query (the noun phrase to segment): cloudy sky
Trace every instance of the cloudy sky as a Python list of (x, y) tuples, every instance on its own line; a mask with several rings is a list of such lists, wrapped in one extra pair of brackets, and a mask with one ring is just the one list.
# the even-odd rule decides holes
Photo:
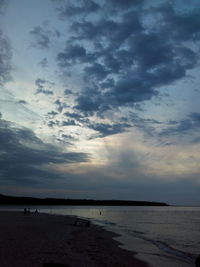
[(0, 193), (6, 194), (47, 197), (144, 200), (151, 201), (163, 201), (173, 204), (181, 204), (196, 205), (200, 203), (200, 92), (199, 58), (200, 46), (200, 0), (175, 0), (171, 1), (159, 0), (22, 0), (0, 0)]

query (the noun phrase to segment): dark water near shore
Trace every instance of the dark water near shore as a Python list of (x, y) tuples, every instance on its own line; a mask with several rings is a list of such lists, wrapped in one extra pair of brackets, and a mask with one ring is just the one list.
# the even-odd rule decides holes
[[(36, 208), (40, 211), (54, 214), (71, 215), (75, 215), (80, 217), (89, 218), (94, 222), (105, 227), (105, 228), (109, 230), (117, 233), (121, 236), (115, 238), (123, 244), (122, 247), (137, 252), (137, 257), (149, 263), (155, 267), (184, 267), (195, 266), (194, 262), (196, 257), (200, 254), (200, 207), (127, 207), (125, 206), (121, 207), (105, 206), (107, 207), (87, 206), (82, 207), (76, 206), (69, 206), (65, 207), (61, 206), (43, 207), (41, 206)], [(13, 209), (19, 207), (12, 207)]]

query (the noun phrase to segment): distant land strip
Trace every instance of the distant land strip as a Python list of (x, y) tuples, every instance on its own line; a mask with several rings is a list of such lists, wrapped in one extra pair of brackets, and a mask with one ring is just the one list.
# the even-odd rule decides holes
[(0, 194), (0, 205), (52, 205), (75, 205), (79, 206), (81, 205), (85, 206), (89, 205), (96, 206), (169, 206), (168, 204), (160, 202), (139, 201), (121, 200), (103, 200), (83, 199), (69, 199), (49, 198), (41, 198), (27, 197), (23, 197), (9, 196)]

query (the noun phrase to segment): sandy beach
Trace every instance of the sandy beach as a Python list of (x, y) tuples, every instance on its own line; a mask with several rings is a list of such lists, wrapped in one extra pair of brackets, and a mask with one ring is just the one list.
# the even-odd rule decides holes
[(119, 243), (111, 238), (116, 234), (106, 231), (100, 227), (92, 224), (87, 228), (85, 220), (79, 220), (76, 226), (77, 218), (72, 216), (63, 216), (43, 214), (36, 214), (24, 215), (23, 212), (12, 212), (2, 211), (0, 214), (0, 267), (31, 267), (46, 266), (91, 267), (115, 266), (118, 267), (147, 267), (148, 265), (134, 258), (134, 253), (119, 248)]

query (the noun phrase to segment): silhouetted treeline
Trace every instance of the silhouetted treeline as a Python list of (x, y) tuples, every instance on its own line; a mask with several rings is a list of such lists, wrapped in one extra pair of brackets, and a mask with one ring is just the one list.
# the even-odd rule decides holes
[(168, 204), (159, 202), (136, 201), (116, 200), (101, 200), (81, 199), (65, 199), (51, 198), (47, 198), (41, 199), (43, 198), (22, 197), (16, 197), (12, 196), (0, 195), (0, 204), (17, 205), (87, 205), (112, 206), (169, 206)]

